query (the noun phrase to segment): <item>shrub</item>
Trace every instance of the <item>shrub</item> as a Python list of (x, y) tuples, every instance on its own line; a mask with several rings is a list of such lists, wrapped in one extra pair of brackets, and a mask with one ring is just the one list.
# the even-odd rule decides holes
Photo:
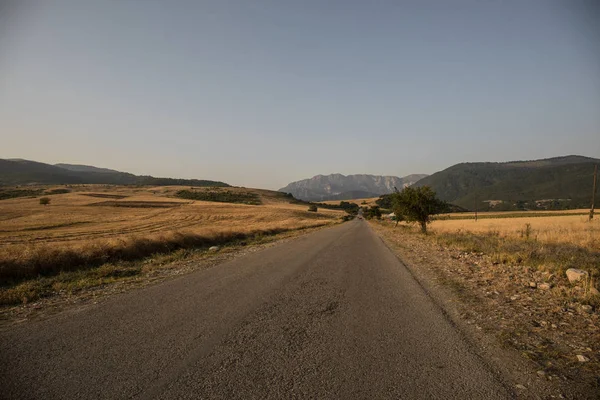
[(317, 206), (313, 204), (311, 204), (308, 209), (309, 212), (317, 212), (318, 210)]
[(51, 199), (47, 197), (43, 197), (39, 199), (40, 206), (41, 205), (46, 205), (50, 204)]

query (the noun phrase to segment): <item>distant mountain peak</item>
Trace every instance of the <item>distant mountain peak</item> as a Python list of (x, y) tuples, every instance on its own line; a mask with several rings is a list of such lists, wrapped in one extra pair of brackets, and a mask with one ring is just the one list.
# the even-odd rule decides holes
[(279, 191), (291, 193), (297, 198), (309, 201), (346, 200), (351, 199), (373, 197), (393, 192), (394, 187), (402, 188), (404, 186), (410, 185), (428, 175), (422, 174), (415, 174), (402, 178), (395, 176), (385, 176), (365, 174), (344, 175), (340, 173), (334, 173), (329, 175), (316, 175), (311, 178), (290, 183)]

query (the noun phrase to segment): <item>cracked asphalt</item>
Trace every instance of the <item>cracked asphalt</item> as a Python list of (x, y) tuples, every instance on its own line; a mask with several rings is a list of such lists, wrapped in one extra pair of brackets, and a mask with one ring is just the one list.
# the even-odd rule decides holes
[(469, 343), (425, 292), (406, 268), (361, 219), (306, 235), (206, 270), (196, 272), (146, 288), (115, 296), (99, 304), (60, 314), (49, 319), (24, 323), (0, 334), (0, 397), (8, 399), (357, 399), (507, 399), (515, 396), (501, 378), (471, 347)]

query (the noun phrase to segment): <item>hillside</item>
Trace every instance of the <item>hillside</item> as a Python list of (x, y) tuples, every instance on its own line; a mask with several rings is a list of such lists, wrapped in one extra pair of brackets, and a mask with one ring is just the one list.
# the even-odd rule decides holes
[(455, 165), (425, 178), (414, 184), (418, 186), (428, 185), (433, 188), (441, 199), (471, 210), (476, 208), (480, 210), (548, 209), (581, 208), (590, 207), (591, 188), (594, 166), (600, 160), (581, 156), (567, 156), (539, 160), (498, 163), (485, 162), (477, 163), (463, 163)]
[(0, 159), (0, 185), (49, 184), (103, 184), (126, 185), (153, 185), (157, 186), (172, 185), (201, 186), (230, 186), (225, 183), (216, 181), (191, 179), (158, 178), (150, 176), (140, 176), (108, 169), (82, 165), (62, 164), (53, 165), (26, 160), (17, 159), (9, 160)]
[(93, 166), (86, 165), (72, 164), (59, 163), (53, 165), (70, 171), (79, 172), (88, 172), (109, 173), (118, 173), (120, 172), (115, 170), (104, 168), (100, 168)]
[(360, 198), (369, 198), (393, 192), (395, 187), (400, 188), (410, 185), (416, 182), (427, 175), (419, 174), (415, 174), (402, 178), (394, 176), (382, 176), (361, 174), (353, 175), (332, 174), (330, 175), (318, 175), (311, 178), (290, 183), (285, 187), (280, 189), (281, 192), (291, 193), (295, 197), (303, 200), (310, 201), (345, 200)]

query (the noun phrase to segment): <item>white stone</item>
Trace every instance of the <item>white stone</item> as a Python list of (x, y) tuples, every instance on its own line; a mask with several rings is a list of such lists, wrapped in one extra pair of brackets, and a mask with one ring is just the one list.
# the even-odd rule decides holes
[(577, 355), (577, 358), (579, 362), (588, 362), (589, 360), (589, 358), (583, 355)]
[(588, 272), (583, 270), (572, 268), (571, 268), (566, 271), (566, 275), (569, 281), (572, 282), (577, 282), (583, 279), (586, 279), (588, 275)]
[(209, 249), (209, 251), (214, 252), (218, 251), (220, 249), (219, 246), (211, 246)]

